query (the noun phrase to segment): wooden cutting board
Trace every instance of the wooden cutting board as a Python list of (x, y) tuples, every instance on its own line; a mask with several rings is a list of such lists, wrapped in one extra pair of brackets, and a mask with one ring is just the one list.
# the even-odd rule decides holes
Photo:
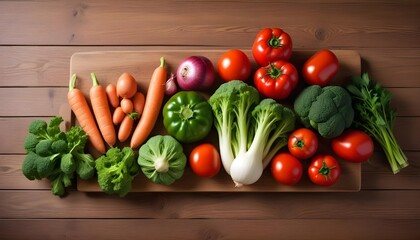
[[(77, 86), (84, 92), (86, 97), (92, 84), (90, 73), (95, 72), (101, 85), (105, 86), (109, 83), (115, 83), (120, 75), (125, 72), (131, 73), (137, 81), (139, 90), (146, 94), (150, 78), (154, 69), (159, 65), (159, 59), (163, 56), (166, 60), (168, 72), (176, 72), (177, 65), (186, 57), (194, 55), (202, 55), (210, 59), (217, 71), (217, 61), (226, 50), (169, 50), (165, 51), (108, 51), (75, 53), (71, 58), (70, 67), (70, 75), (76, 73), (78, 77)], [(317, 186), (310, 182), (307, 173), (308, 160), (302, 162), (304, 166), (304, 173), (300, 182), (294, 186), (288, 186), (282, 185), (275, 181), (271, 175), (268, 166), (262, 176), (255, 184), (239, 188), (235, 188), (230, 176), (222, 168), (217, 176), (209, 179), (196, 176), (187, 165), (184, 176), (173, 184), (168, 186), (152, 183), (140, 172), (133, 181), (132, 192), (254, 192), (320, 192), (329, 191), (333, 192), (352, 191), (359, 191), (361, 186), (361, 163), (352, 163), (339, 159), (342, 170), (342, 174), (338, 182), (330, 187)], [(333, 85), (342, 85), (346, 83), (349, 77), (361, 74), (361, 59), (357, 52), (350, 50), (333, 50), (340, 62), (340, 71), (332, 81)], [(292, 57), (291, 61), (299, 71), (305, 61), (316, 51), (300, 50), (295, 50)], [(87, 192), (100, 192), (101, 190), (97, 183), (96, 179), (85, 181), (78, 179), (77, 184), (77, 190)], [(162, 134), (167, 134), (163, 125), (160, 117), (151, 135)], [(331, 153), (329, 142), (323, 140), (320, 144), (319, 153)], [(213, 130), (209, 136), (201, 142), (210, 142), (218, 146), (216, 130)], [(253, 72), (257, 67), (251, 53), (245, 50), (245, 52), (251, 60)], [(214, 87), (204, 94), (211, 94), (222, 81), (217, 77)], [(187, 156), (195, 144), (184, 145), (184, 151)], [(303, 87), (302, 79), (300, 84), (291, 96), (292, 100), (298, 91)], [(65, 114), (72, 117), (65, 120), (75, 125), (74, 114)], [(124, 146), (129, 145), (129, 140), (125, 143), (118, 144)]]

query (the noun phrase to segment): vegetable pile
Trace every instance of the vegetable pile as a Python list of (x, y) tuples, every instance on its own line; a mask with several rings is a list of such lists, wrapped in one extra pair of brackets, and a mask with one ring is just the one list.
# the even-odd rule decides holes
[[(68, 102), (80, 126), (74, 126), (64, 133), (59, 127), (63, 119), (58, 116), (51, 118), (50, 123), (38, 119), (31, 123), (24, 144), (27, 154), (22, 165), (22, 173), (30, 180), (48, 178), (51, 182), (53, 195), (63, 196), (77, 174), (82, 181), (96, 176), (99, 185), (103, 192), (123, 197), (130, 192), (135, 178), (140, 174), (154, 184), (171, 185), (183, 177), (185, 169), (189, 167), (196, 176), (208, 179), (218, 175), (222, 166), (237, 187), (256, 183), (262, 177), (265, 167), (270, 166), (273, 179), (283, 185), (297, 185), (305, 173), (312, 183), (322, 186), (330, 186), (340, 181), (341, 161), (364, 162), (369, 160), (374, 150), (373, 138), (380, 144), (394, 173), (408, 166), (408, 162), (392, 131), (396, 112), (390, 108), (391, 94), (378, 83), (371, 81), (367, 74), (355, 77), (349, 86), (331, 85), (340, 69), (339, 60), (332, 50), (322, 49), (307, 59), (300, 70), (290, 62), (293, 52), (290, 34), (278, 28), (264, 28), (257, 34), (251, 50), (257, 69), (253, 69), (250, 59), (242, 50), (234, 49), (224, 52), (215, 64), (205, 56), (186, 56), (171, 73), (164, 58), (160, 58), (160, 64), (152, 73), (147, 91), (139, 89), (135, 78), (129, 72), (122, 73), (116, 82), (102, 87), (95, 73), (91, 73), (92, 83), (87, 100), (81, 90), (76, 88), (77, 75), (73, 74), (69, 82)], [(321, 139), (332, 145), (330, 155), (318, 148)], [(157, 123), (162, 125), (166, 134), (150, 136)], [(217, 132), (218, 145), (207, 141), (212, 131)], [(187, 156), (183, 146), (191, 147), (193, 151)], [(215, 86), (219, 79), (223, 83)], [(98, 156), (97, 160), (88, 152)], [(162, 123), (158, 122), (162, 113)], [(171, 61), (170, 66), (177, 64)]]

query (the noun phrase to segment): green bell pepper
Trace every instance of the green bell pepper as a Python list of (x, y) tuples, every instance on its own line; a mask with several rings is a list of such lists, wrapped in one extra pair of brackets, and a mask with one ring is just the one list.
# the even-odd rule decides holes
[(164, 126), (168, 133), (181, 142), (188, 143), (199, 141), (206, 137), (209, 133), (213, 124), (213, 115), (212, 108), (204, 97), (200, 93), (193, 91), (181, 91), (172, 96), (166, 103), (163, 108), (163, 120)]

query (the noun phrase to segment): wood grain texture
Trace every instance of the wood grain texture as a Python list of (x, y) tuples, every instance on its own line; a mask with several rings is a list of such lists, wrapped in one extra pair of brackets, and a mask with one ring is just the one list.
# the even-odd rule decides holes
[[(335, 3), (321, 4), (314, 2), (287, 3), (273, 2), (267, 4), (251, 1), (238, 2), (224, 1), (140, 1), (119, 1), (117, 5), (111, 0), (105, 1), (32, 1), (28, 2), (14, 1), (0, 1), (0, 32), (9, 32), (0, 39), (0, 44), (5, 45), (15, 44), (24, 45), (181, 45), (201, 45), (247, 46), (251, 44), (256, 33), (263, 27), (275, 25), (279, 25), (291, 34), (297, 48), (348, 47), (360, 46), (369, 47), (391, 47), (396, 46), (417, 47), (420, 34), (418, 26), (420, 5), (416, 4), (407, 4), (395, 2), (388, 4), (365, 2), (362, 8), (360, 3)], [(7, 9), (18, 9), (13, 12)]]
[(77, 218), (121, 218), (134, 219), (139, 218), (180, 219), (202, 218), (235, 219), (354, 219), (362, 218), (367, 219), (418, 219), (420, 212), (420, 205), (418, 201), (420, 191), (413, 190), (387, 191), (363, 191), (356, 193), (313, 193), (309, 194), (297, 193), (129, 193), (123, 198), (102, 193), (87, 193), (70, 191), (67, 197), (61, 198), (52, 195), (50, 190), (0, 190), (0, 219)]
[(243, 220), (221, 219), (137, 219), (133, 220), (123, 219), (110, 220), (102, 219), (44, 219), (36, 220), (24, 219), (22, 220), (0, 220), (0, 229), (10, 231), (0, 231), (0, 238), (5, 239), (39, 240), (58, 239), (76, 239), (80, 240), (101, 239), (105, 240), (120, 239), (122, 235), (128, 239), (146, 238), (151, 239), (182, 239), (186, 240), (207, 239), (241, 239), (245, 240), (266, 239), (323, 239), (328, 235), (333, 235), (331, 231), (327, 233), (319, 229), (328, 229), (334, 226), (334, 239), (351, 240), (357, 239), (388, 240), (398, 239), (403, 240), (418, 239), (420, 235), (418, 228), (420, 220), (367, 219), (289, 219)]
[[(280, 1), (272, 0), (256, 1), (252, 0), (144, 1), (121, 0), (83, 1), (24, 0), (20, 1), (0, 1), (0, 239), (195, 239), (357, 239), (419, 239), (420, 193), (420, 146), (418, 142), (420, 118), (419, 112), (420, 64), (420, 1), (408, 0), (292, 0)], [(81, 193), (71, 188), (67, 197), (59, 198), (51, 194), (48, 181), (29, 181), (20, 174), (20, 166), (25, 154), (21, 144), (30, 120), (56, 115), (65, 100), (69, 75), (70, 57), (76, 52), (120, 50), (124, 51), (201, 49), (210, 50), (236, 48), (249, 49), (256, 34), (262, 27), (282, 27), (292, 36), (295, 50), (317, 50), (323, 48), (358, 51), (362, 59), (362, 72), (369, 72), (370, 77), (388, 88), (394, 95), (393, 106), (399, 111), (394, 131), (410, 162), (409, 166), (396, 175), (392, 174), (380, 151), (376, 152), (371, 160), (361, 165), (362, 191), (355, 193), (130, 193), (124, 198), (98, 193)]]
[[(73, 54), (77, 52), (108, 51), (117, 51), (172, 50), (203, 49), (205, 48), (198, 46), (58, 46), (54, 47), (48, 46), (0, 46), (0, 86), (11, 87), (29, 86), (61, 87), (68, 87), (68, 69), (70, 65), (70, 59)], [(402, 48), (402, 46), (397, 48), (364, 48), (356, 47), (352, 49), (358, 52), (362, 59), (362, 72), (369, 72), (370, 76), (376, 81), (380, 82), (384, 87), (409, 87), (420, 88), (420, 73), (417, 68), (420, 64), (420, 48)], [(230, 48), (213, 46), (205, 49), (226, 50)]]

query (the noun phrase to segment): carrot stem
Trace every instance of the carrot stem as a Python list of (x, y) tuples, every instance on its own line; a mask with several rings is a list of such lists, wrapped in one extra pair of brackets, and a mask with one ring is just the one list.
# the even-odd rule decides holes
[(77, 75), (75, 74), (73, 74), (70, 79), (69, 84), (69, 91), (71, 91), (75, 89), (76, 82), (77, 78)]
[(99, 83), (95, 74), (95, 72), (94, 74), (92, 71), (91, 76), (93, 82), (93, 86), (98, 86), (99, 84)]

